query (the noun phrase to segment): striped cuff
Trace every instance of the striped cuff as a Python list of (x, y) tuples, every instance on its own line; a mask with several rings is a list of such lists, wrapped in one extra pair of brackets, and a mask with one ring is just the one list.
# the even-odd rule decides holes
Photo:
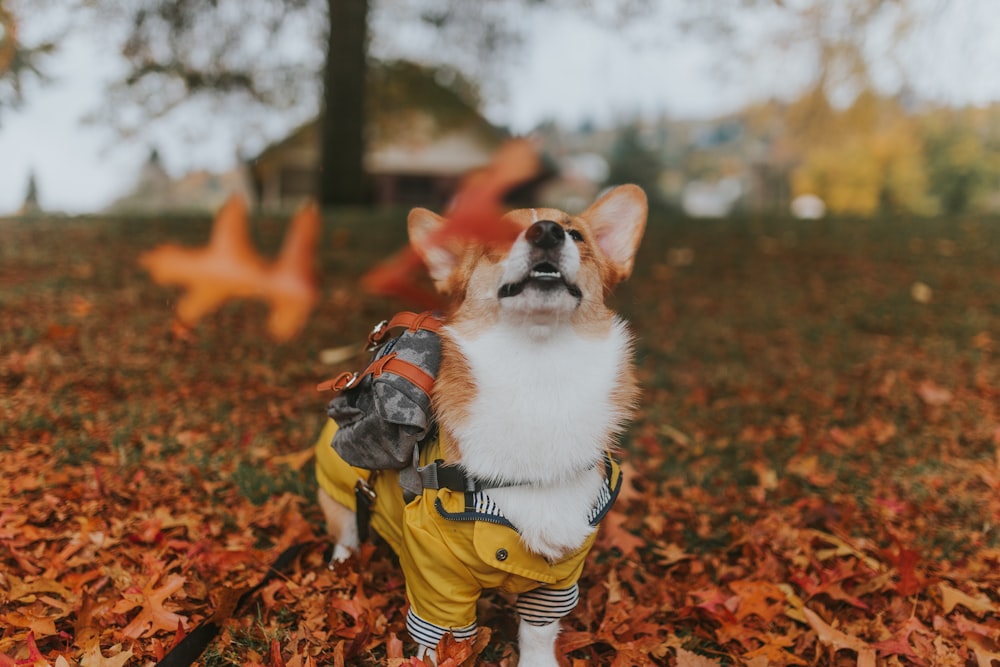
[(408, 632), (413, 640), (419, 644), (432, 648), (436, 647), (441, 639), (445, 634), (452, 633), (457, 640), (466, 640), (474, 637), (477, 629), (477, 624), (474, 620), (470, 625), (462, 628), (450, 628), (439, 626), (418, 617), (411, 607), (407, 615), (406, 623)]
[(579, 597), (579, 587), (575, 584), (569, 588), (558, 590), (543, 587), (535, 589), (520, 595), (517, 600), (516, 608), (522, 619), (529, 624), (538, 626), (547, 625), (567, 615), (577, 604)]

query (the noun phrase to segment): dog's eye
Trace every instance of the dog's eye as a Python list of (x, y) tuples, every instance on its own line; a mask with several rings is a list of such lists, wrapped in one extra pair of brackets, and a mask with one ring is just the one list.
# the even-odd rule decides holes
[(582, 234), (578, 230), (574, 229), (570, 229), (566, 231), (570, 237), (576, 242), (583, 242), (584, 238)]

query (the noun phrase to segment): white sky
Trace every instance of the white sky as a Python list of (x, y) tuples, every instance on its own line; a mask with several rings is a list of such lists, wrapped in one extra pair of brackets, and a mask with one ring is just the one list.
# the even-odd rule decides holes
[[(670, 113), (683, 116), (710, 115), (731, 110), (751, 99), (793, 93), (806, 79), (809, 66), (791, 57), (732, 63), (720, 76), (718, 55), (697, 41), (650, 23), (628, 33), (601, 30), (592, 22), (561, 15), (531, 26), (522, 50), (504, 85), (505, 98), (487, 103), (487, 114), (493, 121), (524, 132), (551, 117), (573, 126), (587, 119), (603, 123), (640, 114)], [(18, 209), (27, 190), (28, 174), (34, 170), (43, 208), (76, 213), (97, 211), (131, 188), (153, 144), (159, 149), (168, 169), (176, 176), (192, 168), (225, 169), (232, 165), (238, 152), (259, 150), (260, 139), (248, 142), (222, 119), (195, 108), (147, 136), (123, 141), (108, 129), (84, 124), (82, 117), (98, 108), (104, 86), (115, 74), (118, 60), (88, 31), (72, 34), (48, 65), (53, 81), (43, 87), (29, 86), (27, 105), (16, 111), (5, 109), (0, 117), (0, 215)], [(980, 104), (1000, 99), (1000, 5), (997, 0), (952, 0), (942, 18), (917, 37), (904, 55), (914, 86), (921, 95), (954, 102)], [(309, 114), (307, 109), (300, 117), (272, 125), (265, 132), (272, 141)], [(888, 65), (881, 75), (884, 84), (892, 89), (896, 70)], [(185, 123), (200, 130), (187, 137)]]

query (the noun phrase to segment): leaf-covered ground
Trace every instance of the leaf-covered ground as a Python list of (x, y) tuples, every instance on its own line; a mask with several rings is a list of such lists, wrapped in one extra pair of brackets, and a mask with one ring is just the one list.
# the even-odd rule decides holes
[[(654, 216), (635, 275), (615, 300), (634, 325), (646, 401), (624, 445), (630, 484), (609, 517), (583, 576), (581, 603), (567, 621), (561, 644), (567, 665), (944, 665), (990, 667), (1000, 656), (1000, 222), (993, 220), (768, 221), (681, 221)], [(154, 286), (135, 262), (138, 253), (166, 240), (198, 246), (207, 240), (209, 220), (44, 220), (0, 223), (0, 665), (149, 665), (207, 617), (225, 618), (242, 591), (259, 582), (284, 546), (308, 540), (304, 554), (229, 619), (200, 664), (333, 665), (397, 664), (410, 645), (405, 633), (403, 582), (386, 547), (375, 545), (346, 567), (328, 571), (308, 449), (322, 422), (324, 401), (314, 385), (342, 368), (321, 365), (320, 350), (357, 341), (371, 324), (402, 305), (361, 297), (353, 284), (364, 269), (402, 243), (403, 215), (352, 213), (329, 218), (321, 252), (323, 302), (298, 341), (276, 346), (265, 337), (263, 305), (236, 302), (206, 320), (188, 341), (170, 335), (175, 290)], [(487, 595), (479, 619), (493, 634), (480, 663), (514, 665), (516, 621), (502, 595)], [(256, 223), (257, 242), (273, 250), (283, 230), (281, 221)]]

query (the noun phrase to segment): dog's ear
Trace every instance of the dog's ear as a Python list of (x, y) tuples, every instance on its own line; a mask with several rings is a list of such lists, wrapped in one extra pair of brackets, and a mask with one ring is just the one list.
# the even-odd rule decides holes
[(408, 231), (411, 244), (428, 268), (431, 277), (439, 288), (447, 281), (459, 261), (460, 247), (455, 241), (442, 232), (448, 220), (425, 208), (415, 208), (410, 211), (408, 218)]
[(632, 272), (634, 257), (645, 228), (648, 208), (646, 195), (642, 189), (635, 185), (629, 184), (616, 187), (607, 192), (579, 216), (588, 221), (596, 239), (598, 245), (610, 262), (614, 270), (616, 282), (625, 280)]

